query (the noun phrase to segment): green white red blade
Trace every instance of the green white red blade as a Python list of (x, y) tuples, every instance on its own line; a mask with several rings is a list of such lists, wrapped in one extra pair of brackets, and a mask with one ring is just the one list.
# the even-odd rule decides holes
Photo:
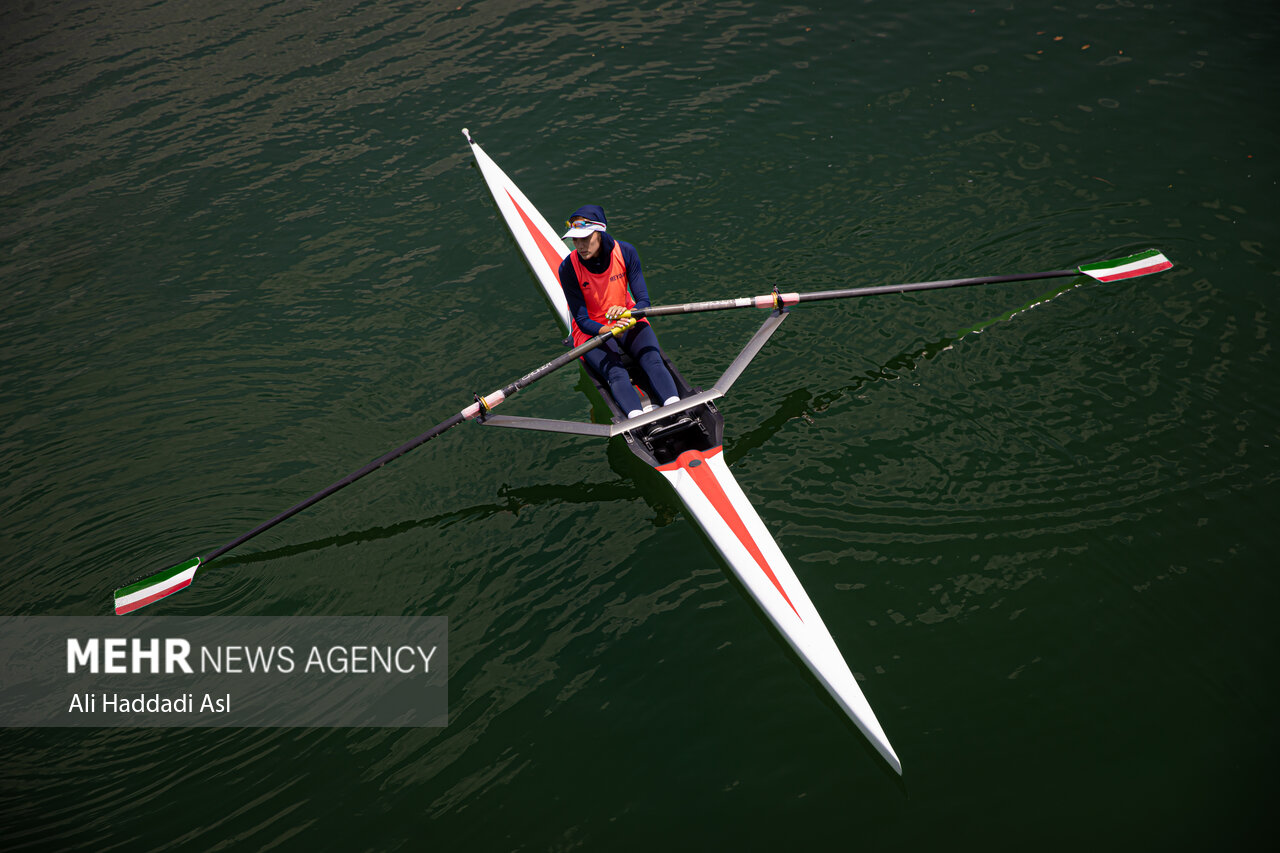
[(190, 585), (196, 572), (200, 568), (201, 560), (198, 556), (114, 592), (115, 614), (120, 615), (133, 611), (173, 594)]
[(1109, 282), (1142, 276), (1170, 269), (1174, 265), (1159, 251), (1152, 248), (1143, 252), (1123, 258), (1082, 265), (1077, 270), (1101, 282)]

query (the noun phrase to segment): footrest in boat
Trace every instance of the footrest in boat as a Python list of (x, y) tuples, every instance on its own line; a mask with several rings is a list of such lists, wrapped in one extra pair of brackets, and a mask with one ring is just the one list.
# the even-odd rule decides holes
[(664, 424), (660, 423), (648, 432), (646, 437), (650, 440), (657, 439), (667, 434), (679, 431), (694, 425), (694, 418), (687, 416), (682, 416), (673, 422)]

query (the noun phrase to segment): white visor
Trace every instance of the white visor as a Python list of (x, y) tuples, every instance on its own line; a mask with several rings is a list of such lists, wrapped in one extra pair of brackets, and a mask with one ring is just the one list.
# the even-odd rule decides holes
[(585, 221), (577, 227), (572, 227), (561, 236), (564, 238), (579, 238), (586, 237), (593, 232), (603, 232), (607, 229), (603, 224), (591, 221)]

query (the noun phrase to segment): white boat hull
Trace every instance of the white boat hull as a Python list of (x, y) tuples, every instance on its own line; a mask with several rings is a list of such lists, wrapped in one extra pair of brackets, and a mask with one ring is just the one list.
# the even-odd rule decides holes
[(900, 774), (902, 765), (836, 644), (795, 573), (725, 463), (720, 447), (711, 452), (687, 451), (673, 463), (657, 468), (676, 492), (687, 509), (731, 569), (792, 648), (887, 762)]
[[(901, 764), (850, 669), (790, 565), (729, 470), (718, 443), (708, 449), (686, 450), (673, 460), (653, 467), (670, 483), (687, 510), (776, 628), (884, 759), (901, 775)], [(568, 308), (558, 282), (558, 266), (569, 250), (526, 196), (463, 130), (494, 199), (565, 332), (569, 326)]]

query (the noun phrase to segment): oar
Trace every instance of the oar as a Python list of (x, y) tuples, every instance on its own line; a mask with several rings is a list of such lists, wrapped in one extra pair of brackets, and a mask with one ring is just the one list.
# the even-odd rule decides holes
[(635, 324), (633, 319), (604, 330), (586, 342), (566, 352), (502, 388), (483, 398), (477, 395), (473, 404), (392, 451), (387, 453), (287, 510), (203, 557), (196, 557), (114, 591), (115, 613), (119, 615), (133, 611), (166, 597), (190, 585), (196, 572), (211, 561), (300, 512), (463, 422), (480, 416), (521, 390), (578, 358)]
[(624, 312), (622, 316), (639, 318), (750, 307), (771, 308), (808, 302), (885, 294), (1073, 276), (1084, 274), (1102, 282), (1110, 282), (1147, 275), (1172, 268), (1172, 263), (1158, 250), (1150, 249), (1128, 257), (1090, 263), (1071, 269), (1031, 273), (873, 286), (805, 293), (772, 293), (761, 296), (651, 307)]

